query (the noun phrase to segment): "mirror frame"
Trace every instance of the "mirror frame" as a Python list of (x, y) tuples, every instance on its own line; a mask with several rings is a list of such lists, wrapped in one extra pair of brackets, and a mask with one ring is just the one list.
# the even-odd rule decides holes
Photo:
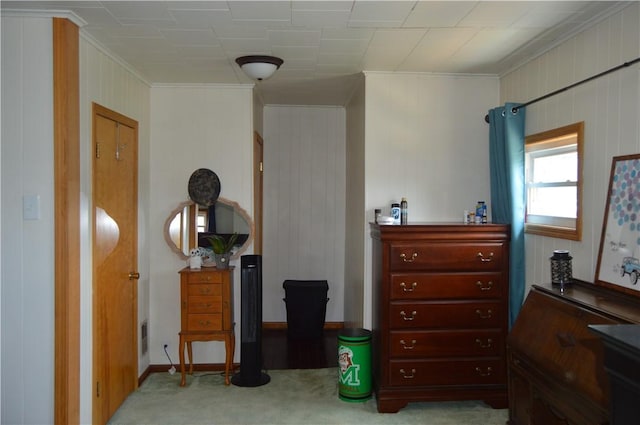
[[(245, 209), (240, 206), (237, 202), (222, 197), (218, 197), (217, 201), (233, 208), (235, 212), (239, 214), (247, 223), (249, 227), (249, 235), (244, 244), (229, 258), (234, 259), (238, 259), (248, 248), (253, 242), (255, 230), (255, 226), (253, 221)], [(190, 257), (183, 253), (176, 245), (171, 238), (170, 233), (170, 227), (177, 214), (183, 211), (185, 207), (197, 204), (192, 201), (186, 201), (181, 203), (174, 209), (170, 213), (165, 222), (164, 229), (164, 237), (166, 242), (172, 251), (178, 255), (182, 260), (186, 260)]]

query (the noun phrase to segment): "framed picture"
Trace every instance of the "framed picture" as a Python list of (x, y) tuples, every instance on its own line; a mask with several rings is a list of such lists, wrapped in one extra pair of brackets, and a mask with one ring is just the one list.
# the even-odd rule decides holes
[(602, 230), (596, 272), (595, 284), (605, 286), (616, 290), (640, 297), (640, 154), (613, 157)]

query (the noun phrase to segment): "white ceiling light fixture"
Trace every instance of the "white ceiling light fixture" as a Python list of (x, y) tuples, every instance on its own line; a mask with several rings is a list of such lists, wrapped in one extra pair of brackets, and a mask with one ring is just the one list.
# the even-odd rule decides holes
[(234, 61), (239, 65), (246, 75), (253, 79), (261, 81), (272, 76), (275, 72), (284, 62), (282, 59), (273, 56), (257, 55), (251, 55), (239, 57)]

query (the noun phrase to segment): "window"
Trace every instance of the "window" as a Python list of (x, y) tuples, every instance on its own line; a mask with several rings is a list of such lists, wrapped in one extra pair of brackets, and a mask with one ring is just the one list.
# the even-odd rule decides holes
[(198, 209), (197, 222), (196, 221), (197, 232), (200, 233), (205, 232), (207, 231), (208, 211), (209, 210), (204, 210)]
[(526, 137), (525, 144), (526, 211), (525, 226), (526, 233), (581, 241), (582, 153), (584, 123), (580, 122), (563, 127)]

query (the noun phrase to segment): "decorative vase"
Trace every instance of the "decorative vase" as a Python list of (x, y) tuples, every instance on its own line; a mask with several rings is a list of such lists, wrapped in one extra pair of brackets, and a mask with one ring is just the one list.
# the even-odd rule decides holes
[(231, 253), (225, 253), (223, 254), (215, 254), (215, 258), (216, 268), (221, 269), (228, 269), (229, 265), (229, 262)]

